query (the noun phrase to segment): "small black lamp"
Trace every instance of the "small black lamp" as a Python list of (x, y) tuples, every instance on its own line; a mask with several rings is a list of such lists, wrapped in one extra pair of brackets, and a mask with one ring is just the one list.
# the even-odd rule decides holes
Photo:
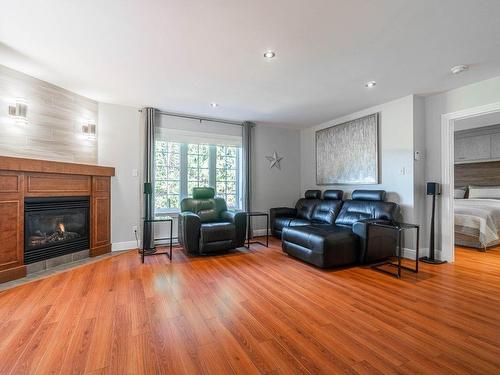
[(432, 205), (431, 224), (430, 237), (429, 252), (429, 256), (420, 258), (420, 260), (426, 263), (435, 264), (442, 264), (447, 262), (445, 261), (435, 259), (435, 208), (436, 196), (441, 194), (441, 187), (439, 183), (435, 182), (427, 182), (427, 195), (432, 195)]

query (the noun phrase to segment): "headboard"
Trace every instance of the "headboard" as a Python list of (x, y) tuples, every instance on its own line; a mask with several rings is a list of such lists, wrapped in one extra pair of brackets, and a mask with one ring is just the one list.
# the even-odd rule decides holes
[(456, 164), (454, 168), (455, 176), (455, 186), (458, 187), (471, 185), (488, 186), (500, 186), (500, 161), (493, 162), (482, 162), (478, 163)]

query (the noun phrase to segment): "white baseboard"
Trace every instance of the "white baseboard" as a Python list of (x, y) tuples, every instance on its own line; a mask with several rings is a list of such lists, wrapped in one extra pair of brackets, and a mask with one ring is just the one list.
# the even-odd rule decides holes
[[(110, 251), (120, 251), (133, 249), (137, 249), (137, 242), (134, 240), (132, 241), (118, 242), (112, 243), (112, 250)], [(139, 246), (141, 245), (139, 242)]]
[[(266, 229), (256, 229), (252, 231), (253, 237), (264, 236), (266, 235)], [(269, 229), (269, 235), (271, 235), (271, 231)]]
[[(112, 250), (110, 251), (120, 251), (133, 249), (137, 249), (137, 241), (133, 240), (131, 241), (118, 242), (112, 243)], [(162, 240), (164, 241), (160, 241), (156, 242), (157, 244), (166, 245), (168, 244), (168, 240)], [(174, 237), (172, 242), (174, 246), (179, 245), (178, 241), (176, 237)], [(142, 245), (142, 241), (139, 241), (139, 249)]]
[[(407, 248), (403, 248), (403, 256), (404, 258), (413, 259), (413, 261), (416, 257), (416, 250)], [(429, 252), (429, 248), (421, 248), (419, 252), (419, 257), (427, 256)], [(438, 249), (435, 249), (435, 258), (439, 260), (442, 259), (442, 251)]]

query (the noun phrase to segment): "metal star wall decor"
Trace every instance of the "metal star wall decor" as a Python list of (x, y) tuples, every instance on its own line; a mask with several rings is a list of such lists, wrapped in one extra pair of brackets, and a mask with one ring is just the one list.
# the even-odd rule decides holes
[(271, 169), (276, 166), (277, 169), (281, 169), (280, 165), (280, 161), (284, 158), (283, 157), (279, 157), (276, 151), (275, 150), (272, 156), (266, 156), (266, 158), (270, 163), (269, 168)]

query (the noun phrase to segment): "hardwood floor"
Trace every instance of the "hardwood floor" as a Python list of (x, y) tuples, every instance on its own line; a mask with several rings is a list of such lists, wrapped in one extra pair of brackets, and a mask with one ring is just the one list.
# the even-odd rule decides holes
[(366, 268), (357, 267), (333, 271), (320, 270), (283, 255), (278, 240), (273, 240), (269, 249), (254, 244), (252, 251), (208, 258), (186, 258), (180, 250), (174, 250), (174, 260), (171, 264), (164, 257), (149, 257), (143, 266), (136, 251), (132, 251), (0, 293), (0, 374), (109, 374), (237, 374), (256, 373), (279, 374), (305, 373), (376, 374), (500, 374), (500, 248), (483, 253), (458, 248), (455, 263), (436, 266), (421, 263), (421, 272), (416, 276), (406, 272), (402, 281)]

